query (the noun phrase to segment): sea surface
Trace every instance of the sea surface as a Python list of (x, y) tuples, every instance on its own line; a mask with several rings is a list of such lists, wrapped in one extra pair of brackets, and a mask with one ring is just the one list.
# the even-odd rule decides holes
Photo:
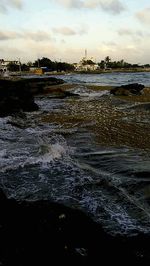
[(85, 84), (117, 85), (137, 82), (146, 85), (150, 85), (150, 73), (136, 73), (124, 74), (115, 73), (117, 74), (83, 75), (72, 75), (60, 76), (63, 80), (76, 84), (75, 88), (70, 91), (78, 95), (78, 97), (68, 97), (63, 99), (52, 95), (41, 95), (34, 98), (41, 110), (30, 113), (26, 113), (0, 118), (0, 187), (2, 187), (8, 197), (20, 200), (26, 199), (26, 200), (49, 199), (84, 211), (104, 227), (104, 229), (112, 234), (134, 234), (138, 232), (150, 233), (150, 119), (149, 121), (150, 110), (132, 102), (117, 99), (107, 91), (90, 91)]
[(150, 86), (150, 72), (145, 72), (127, 73), (117, 72), (118, 73), (113, 73), (93, 74), (74, 74), (62, 75), (58, 75), (58, 77), (63, 79), (67, 82), (72, 83), (79, 83), (77, 84), (85, 83), (89, 84), (106, 86), (107, 85), (115, 86), (132, 83), (140, 83), (146, 86)]

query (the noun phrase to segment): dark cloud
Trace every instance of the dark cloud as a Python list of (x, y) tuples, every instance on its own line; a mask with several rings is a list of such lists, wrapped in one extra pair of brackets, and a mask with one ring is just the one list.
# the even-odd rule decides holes
[(67, 8), (77, 8), (82, 9), (80, 8), (90, 9), (88, 10), (93, 9), (100, 8), (104, 11), (107, 12), (114, 14), (119, 14), (126, 9), (125, 8), (125, 7), (120, 0), (56, 0), (57, 2)]
[(100, 0), (99, 3), (101, 7), (104, 11), (109, 12), (113, 14), (120, 14), (123, 10), (124, 12), (125, 8), (123, 4), (122, 5), (121, 1), (117, 0), (107, 0), (103, 1), (105, 0)]

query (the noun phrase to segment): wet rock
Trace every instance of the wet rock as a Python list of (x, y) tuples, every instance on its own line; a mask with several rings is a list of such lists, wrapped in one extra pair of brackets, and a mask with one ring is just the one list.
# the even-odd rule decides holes
[(99, 224), (96, 223), (84, 213), (79, 210), (70, 208), (58, 203), (56, 203), (44, 200), (39, 200), (34, 202), (24, 201), (20, 202), (13, 199), (7, 199), (2, 190), (0, 190), (0, 239), (1, 243), (0, 258), (0, 264), (5, 266), (8, 265), (22, 266), (29, 265), (50, 265), (59, 263), (67, 265), (96, 265), (101, 264), (101, 261), (105, 261), (105, 264), (110, 263), (110, 261), (116, 265), (120, 265), (122, 262), (127, 263), (133, 263), (133, 265), (142, 265), (150, 262), (149, 242), (150, 238), (149, 236), (140, 235), (130, 238), (123, 236), (112, 236), (106, 233)]
[(53, 77), (45, 77), (43, 78), (33, 78), (23, 79), (19, 81), (26, 84), (27, 84), (30, 89), (30, 91), (34, 94), (39, 94), (39, 93), (41, 94), (46, 92), (47, 90), (47, 88), (49, 88), (54, 85), (59, 85), (64, 83), (64, 80)]
[(5, 116), (21, 111), (27, 111), (27, 112), (39, 110), (37, 105), (34, 101), (34, 98), (32, 93), (28, 87), (24, 84), (23, 85), (23, 86), (17, 81), (4, 80), (0, 80), (0, 116)]
[(62, 99), (61, 98), (63, 99), (69, 97), (79, 97), (79, 95), (70, 91), (63, 89), (65, 88), (56, 87), (58, 86), (50, 87), (49, 86), (44, 89), (44, 93), (42, 94), (49, 94), (47, 95), (51, 98), (58, 98)]
[(41, 93), (45, 92), (44, 91), (45, 86), (49, 86), (63, 83), (63, 81), (55, 78), (30, 78), (26, 79), (0, 79), (0, 116), (5, 116), (22, 111), (29, 112), (33, 111), (37, 111), (39, 109), (37, 105), (34, 101), (34, 95)]
[(141, 95), (141, 91), (143, 90), (145, 86), (141, 84), (135, 83), (131, 83), (133, 84), (121, 85), (123, 86), (113, 88), (110, 92), (112, 94), (118, 96), (122, 96), (137, 95)]

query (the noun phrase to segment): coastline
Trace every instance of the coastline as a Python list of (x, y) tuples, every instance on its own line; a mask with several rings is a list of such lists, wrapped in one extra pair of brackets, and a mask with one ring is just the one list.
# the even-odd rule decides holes
[[(58, 72), (54, 71), (49, 71), (42, 74), (36, 74), (39, 76), (45, 76), (45, 77), (49, 75), (53, 75), (57, 76), (59, 75), (82, 74), (97, 74), (118, 73), (141, 73), (139, 72), (144, 73), (142, 72), (148, 73), (150, 72), (150, 68), (142, 68), (138, 67), (140, 68), (122, 69), (121, 68), (115, 69), (108, 69), (102, 70), (104, 69), (92, 71), (78, 71), (68, 72), (62, 71)], [(16, 71), (18, 72), (10, 72), (10, 75), (12, 78), (17, 76), (20, 77), (23, 75), (25, 76), (29, 76), (36, 75), (33, 73), (28, 71), (24, 71), (20, 72)]]
[[(82, 86), (89, 89), (89, 90), (97, 92), (100, 91), (106, 91), (106, 90), (110, 91), (116, 86), (110, 86), (94, 85), (82, 83), (80, 84), (62, 83), (64, 84), (54, 85), (52, 85), (44, 90), (45, 92), (50, 94), (56, 92), (61, 92), (76, 88)], [(143, 89), (143, 93), (139, 96), (138, 95), (122, 96), (114, 96), (114, 97), (122, 99), (129, 101), (136, 102), (150, 102), (150, 87), (146, 87)]]

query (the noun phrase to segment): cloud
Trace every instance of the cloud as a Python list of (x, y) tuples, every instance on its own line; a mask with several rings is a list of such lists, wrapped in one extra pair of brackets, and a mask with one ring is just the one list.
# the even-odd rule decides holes
[(142, 38), (145, 36), (147, 36), (147, 33), (145, 31), (137, 30), (133, 30), (129, 28), (120, 28), (118, 31), (118, 35), (123, 36), (127, 37), (125, 36), (127, 36), (135, 38), (135, 37)]
[(23, 5), (23, 1), (21, 0), (7, 0), (8, 3), (13, 7), (19, 9), (21, 9)]
[(39, 31), (33, 32), (29, 31), (19, 32), (12, 31), (8, 31), (4, 30), (6, 31), (0, 31), (0, 41), (4, 41), (18, 39), (30, 40), (34, 41), (39, 42), (47, 41), (51, 39), (51, 37), (49, 33), (44, 31)]
[(65, 7), (70, 8), (78, 8), (83, 7), (83, 2), (80, 0), (56, 0), (56, 1)]
[(81, 27), (80, 29), (75, 30), (69, 27), (61, 27), (59, 28), (54, 28), (52, 29), (55, 34), (59, 34), (67, 36), (80, 35), (86, 34), (87, 33), (87, 29), (85, 27)]
[(150, 25), (150, 7), (148, 8), (146, 8), (141, 11), (137, 12), (136, 15), (137, 19), (142, 23)]
[(76, 31), (75, 31), (72, 29), (68, 27), (62, 27), (60, 28), (53, 28), (53, 32), (59, 34), (68, 36), (75, 35), (76, 35)]
[(18, 10), (22, 9), (23, 5), (23, 0), (0, 0), (0, 12), (2, 13), (6, 13), (10, 7), (13, 8), (18, 9)]
[(113, 14), (118, 14), (125, 10), (125, 8), (121, 2), (122, 1), (116, 0), (87, 0), (85, 3), (85, 7), (90, 8), (94, 8), (92, 9), (100, 7), (103, 11), (109, 12)]
[(92, 9), (101, 8), (103, 11), (108, 12), (114, 14), (119, 14), (126, 9), (125, 8), (125, 7), (120, 0), (56, 0), (57, 2), (67, 8), (76, 8), (81, 9), (79, 8)]
[(51, 37), (49, 33), (45, 31), (39, 31), (33, 32), (27, 31), (23, 33), (22, 37), (26, 39), (26, 38), (34, 41), (39, 42), (47, 41), (51, 39)]
[(133, 31), (130, 29), (126, 28), (122, 28), (118, 30), (118, 34), (121, 36), (128, 35), (128, 36), (132, 36), (133, 35)]
[(108, 47), (116, 47), (117, 45), (117, 43), (113, 41), (105, 42), (105, 41), (102, 43)]
[(0, 41), (11, 40), (16, 39), (22, 37), (22, 34), (19, 33), (14, 31), (0, 31)]

